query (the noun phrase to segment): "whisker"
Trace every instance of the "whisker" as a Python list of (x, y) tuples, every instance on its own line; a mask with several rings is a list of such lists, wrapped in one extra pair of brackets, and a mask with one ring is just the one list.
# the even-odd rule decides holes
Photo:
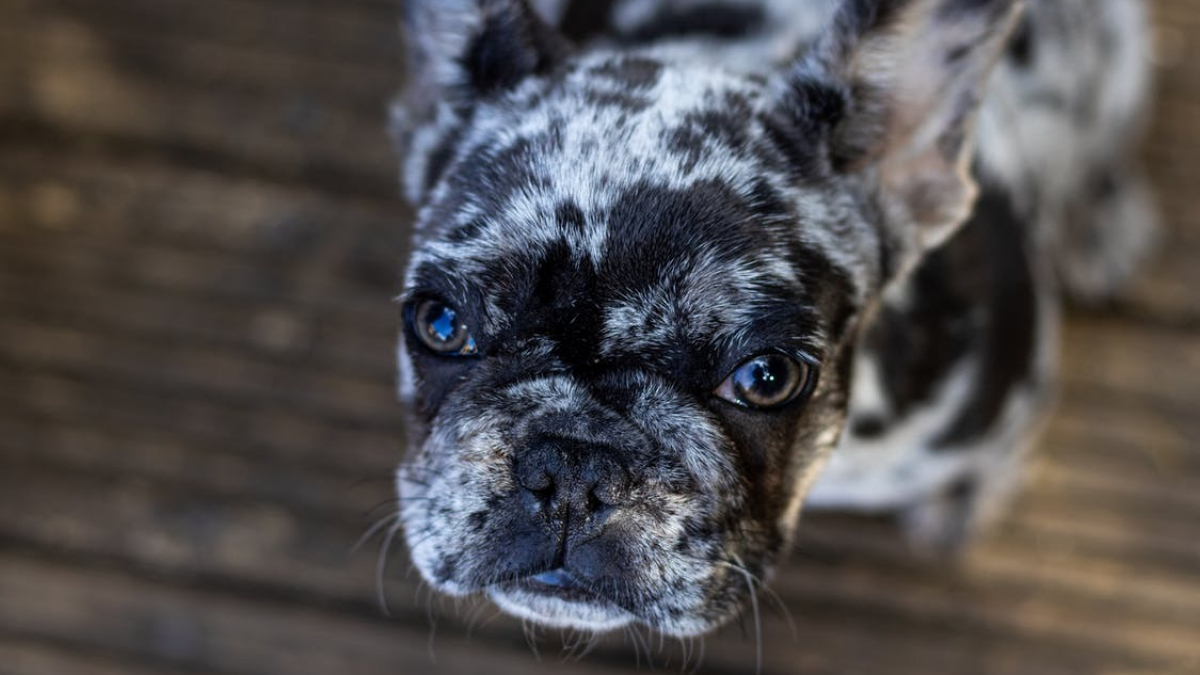
[(579, 656), (581, 660), (591, 654), (597, 647), (600, 643), (602, 637), (600, 633), (592, 631), (588, 642)]
[(395, 497), (393, 496), (386, 499), (382, 500), (363, 512), (363, 516), (369, 518), (374, 517), (375, 512), (384, 507), (395, 505), (397, 501)]
[(641, 666), (640, 644), (632, 626), (625, 626), (623, 631), (628, 641), (632, 644), (635, 658), (635, 668), (640, 670)]
[(745, 566), (727, 561), (723, 561), (724, 564), (744, 575), (749, 575), (756, 585), (759, 593), (763, 594), (771, 601), (772, 605), (783, 617), (787, 621), (793, 640), (797, 636), (795, 624), (790, 611), (781, 596), (775, 591), (761, 578), (751, 572)]
[(436, 641), (438, 624), (432, 603), (427, 604), (427, 617), (429, 624), (429, 634), (427, 640), (427, 652), (431, 663), (436, 663), (437, 659), (436, 654)]
[(522, 626), (526, 641), (536, 660), (541, 663), (542, 659), (537, 642), (538, 638), (536, 634), (536, 627), (527, 620), (522, 618)]
[(487, 624), (482, 621), (484, 613), (488, 607), (486, 603), (480, 601), (476, 598), (473, 598), (473, 604), (466, 621), (467, 627), (466, 636), (469, 640), (473, 636), (476, 629)]
[(380, 476), (376, 475), (356, 480), (347, 485), (347, 489), (352, 490), (357, 490), (364, 487), (378, 484), (384, 482), (391, 484), (395, 479), (392, 475)]
[(397, 512), (383, 516), (370, 526), (351, 548), (350, 555), (354, 555), (361, 549), (363, 545), (382, 529), (390, 523), (396, 523), (401, 515)]
[(398, 519), (389, 530), (383, 542), (378, 555), (376, 569), (376, 587), (377, 599), (385, 616), (390, 618), (391, 614), (388, 605), (385, 588), (385, 577), (388, 553), (396, 534), (403, 528)]
[(756, 666), (755, 671), (756, 675), (761, 675), (763, 664), (763, 654), (762, 631), (758, 594), (755, 587), (754, 576), (741, 563), (741, 559), (735, 555), (734, 558), (738, 564), (732, 566), (744, 576), (749, 592), (753, 613), (755, 632)]

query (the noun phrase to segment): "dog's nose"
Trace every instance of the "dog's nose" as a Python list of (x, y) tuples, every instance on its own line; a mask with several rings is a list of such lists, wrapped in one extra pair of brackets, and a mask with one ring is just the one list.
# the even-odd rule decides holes
[(585, 519), (614, 507), (619, 507), (627, 495), (630, 485), (629, 473), (618, 459), (616, 448), (606, 445), (559, 438), (541, 438), (532, 443), (517, 459), (515, 467), (516, 480), (525, 493), (526, 506), (532, 512), (555, 520), (568, 519), (572, 520)]

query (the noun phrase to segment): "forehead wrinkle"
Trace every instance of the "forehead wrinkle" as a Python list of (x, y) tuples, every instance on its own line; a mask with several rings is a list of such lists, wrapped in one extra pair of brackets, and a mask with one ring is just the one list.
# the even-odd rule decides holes
[[(477, 154), (485, 147), (502, 148), (524, 143), (536, 148), (528, 153), (533, 164), (525, 169), (541, 183), (554, 183), (546, 192), (555, 198), (572, 197), (587, 214), (609, 207), (616, 193), (636, 180), (651, 181), (681, 189), (704, 180), (720, 181), (741, 195), (752, 195), (757, 182), (765, 182), (780, 190), (788, 188), (786, 177), (765, 172), (754, 159), (727, 152), (706, 153), (689, 171), (681, 171), (679, 157), (665, 150), (667, 132), (685, 123), (689, 116), (721, 110), (723, 96), (734, 92), (752, 102), (761, 86), (731, 75), (705, 72), (703, 76), (677, 64), (665, 69), (646, 94), (654, 99), (653, 107), (633, 111), (610, 106), (596, 106), (587, 100), (588, 86), (595, 86), (586, 66), (604, 63), (611, 58), (600, 55), (585, 59), (575, 72), (549, 88), (529, 110), (511, 110), (498, 103), (489, 104), (475, 118), (469, 140), (460, 146), (459, 161)], [(586, 243), (593, 258), (602, 253), (605, 223), (593, 221), (587, 228), (593, 235)], [(751, 138), (762, 134), (750, 118), (743, 132)], [(472, 213), (463, 213), (455, 218), (459, 224), (478, 216), (478, 208)], [(521, 190), (515, 196), (515, 202), (530, 200), (532, 195)], [(552, 141), (532, 142), (547, 136), (546, 128), (556, 129)]]
[(795, 270), (783, 260), (765, 266), (751, 257), (723, 260), (709, 249), (689, 259), (684, 268), (664, 269), (649, 287), (628, 290), (606, 306), (601, 351), (607, 354), (624, 353), (655, 348), (667, 349), (678, 346), (676, 342), (718, 344), (731, 341), (754, 325), (764, 306), (774, 306), (782, 296), (800, 298), (799, 281)]
[[(597, 169), (634, 167), (644, 176), (649, 173), (666, 180), (679, 176), (677, 161), (663, 158), (663, 132), (684, 120), (688, 114), (716, 108), (724, 92), (734, 91), (753, 99), (759, 86), (735, 76), (707, 71), (701, 77), (695, 66), (664, 68), (656, 82), (638, 93), (653, 102), (652, 106), (639, 110), (598, 104), (588, 98), (596, 89), (596, 78), (589, 75), (590, 69), (617, 60), (612, 55), (599, 54), (583, 58), (577, 68), (550, 87), (532, 108), (513, 114), (478, 115), (479, 119), (491, 122), (476, 125), (475, 138), (491, 138), (501, 134), (509, 138), (533, 135), (554, 121), (562, 124), (563, 146), (552, 169), (553, 174), (566, 182), (566, 189), (578, 195), (586, 204), (588, 195), (600, 197), (591, 187)], [(729, 161), (710, 157), (697, 175), (713, 177), (722, 169), (728, 179)]]

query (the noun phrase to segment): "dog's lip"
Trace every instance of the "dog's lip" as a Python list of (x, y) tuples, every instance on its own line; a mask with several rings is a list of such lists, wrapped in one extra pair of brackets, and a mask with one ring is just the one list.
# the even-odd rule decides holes
[(578, 585), (575, 579), (569, 572), (562, 568), (555, 569), (531, 576), (529, 580), (536, 583), (557, 588), (570, 588)]
[(561, 567), (531, 575), (517, 581), (515, 585), (528, 592), (560, 598), (564, 600), (593, 603), (604, 600), (599, 596), (588, 590), (578, 578), (566, 569)]
[(591, 631), (609, 631), (639, 620), (637, 613), (609, 599), (602, 594), (589, 588), (586, 581), (564, 569), (555, 568), (492, 585), (488, 590), (491, 599), (503, 608), (516, 616), (550, 626)]

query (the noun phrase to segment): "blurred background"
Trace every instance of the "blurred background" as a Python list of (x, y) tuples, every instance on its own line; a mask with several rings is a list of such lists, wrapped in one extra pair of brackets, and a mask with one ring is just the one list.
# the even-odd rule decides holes
[[(378, 537), (354, 552), (354, 543), (389, 507), (391, 469), (402, 455), (402, 415), (393, 395), (394, 292), (410, 216), (398, 195), (395, 162), (384, 132), (386, 102), (401, 86), (396, 0), (0, 0), (0, 673), (27, 675), (354, 675), (410, 673), (626, 673), (629, 669), (750, 674), (758, 659), (753, 616), (707, 640), (678, 645), (642, 634), (617, 635), (572, 661), (572, 637), (530, 633), (489, 606), (428, 602), (397, 543), (382, 575), (388, 613), (377, 596)], [(1110, 309), (1073, 314), (1064, 336), (1065, 387), (1059, 412), (1045, 435), (1029, 488), (1002, 527), (956, 568), (913, 560), (886, 524), (842, 518), (812, 518), (762, 606), (762, 671), (772, 673), (896, 675), (1184, 675), (1200, 673), (1200, 84), (1200, 2), (1155, 0), (1159, 102), (1146, 152), (1166, 217), (1165, 245), (1140, 282)]]

